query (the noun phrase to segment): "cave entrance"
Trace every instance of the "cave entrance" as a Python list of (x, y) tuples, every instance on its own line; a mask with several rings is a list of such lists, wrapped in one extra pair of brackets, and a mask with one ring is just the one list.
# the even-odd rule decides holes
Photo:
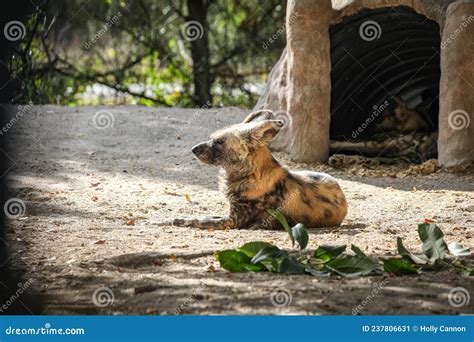
[[(440, 28), (438, 24), (408, 7), (392, 7), (390, 8), (364, 9), (355, 14), (344, 17), (340, 22), (330, 27), (331, 57), (331, 122), (330, 127), (331, 153), (360, 154), (370, 157), (395, 157), (399, 154), (409, 156), (415, 163), (437, 157), (436, 144), (438, 127), (440, 70)], [(401, 146), (400, 140), (407, 142), (406, 146)]]

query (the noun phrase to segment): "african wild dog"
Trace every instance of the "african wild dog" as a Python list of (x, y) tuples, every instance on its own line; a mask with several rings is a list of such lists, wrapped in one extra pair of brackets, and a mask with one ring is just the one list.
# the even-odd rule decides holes
[(220, 130), (211, 135), (211, 139), (194, 146), (192, 151), (199, 160), (208, 164), (222, 167), (222, 183), (226, 194), (230, 202), (230, 217), (208, 217), (200, 219), (175, 219), (172, 225), (220, 229), (230, 228), (245, 229), (281, 229), (279, 223), (270, 216), (266, 209), (272, 208), (281, 212), (291, 224), (302, 223), (309, 227), (336, 226), (340, 225), (347, 213), (346, 199), (336, 180), (327, 174), (307, 171), (290, 171), (280, 165), (272, 156), (268, 144), (277, 134), (284, 125), (283, 121), (274, 119), (273, 112), (266, 110), (262, 110), (251, 114), (241, 123)]
[(376, 125), (384, 131), (395, 131), (405, 133), (422, 131), (429, 132), (433, 131), (435, 128), (435, 124), (433, 121), (433, 110), (437, 111), (435, 102), (437, 99), (431, 92), (426, 90), (421, 94), (422, 102), (417, 105), (415, 109), (410, 109), (405, 101), (396, 96), (392, 98), (395, 102), (395, 107), (392, 111), (386, 110), (383, 117), (382, 122)]

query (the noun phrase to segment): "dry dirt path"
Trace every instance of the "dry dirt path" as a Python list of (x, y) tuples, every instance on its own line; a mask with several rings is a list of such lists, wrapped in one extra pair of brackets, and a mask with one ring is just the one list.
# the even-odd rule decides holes
[[(269, 274), (229, 274), (214, 263), (212, 253), (217, 250), (233, 248), (252, 240), (270, 241), (282, 247), (291, 247), (285, 233), (270, 231), (206, 231), (190, 228), (158, 227), (157, 222), (175, 217), (226, 214), (227, 204), (217, 185), (216, 169), (201, 164), (191, 156), (190, 148), (217, 128), (241, 121), (247, 112), (236, 108), (202, 110), (146, 108), (137, 106), (83, 107), (36, 106), (17, 122), (8, 134), (15, 138), (16, 154), (11, 156), (15, 164), (10, 171), (12, 194), (26, 203), (26, 215), (11, 222), (13, 230), (9, 235), (9, 243), (14, 251), (12, 258), (16, 265), (28, 264), (27, 277), (40, 292), (46, 304), (46, 314), (174, 314), (177, 310), (184, 314), (351, 314), (353, 308), (365, 301), (361, 314), (452, 314), (474, 312), (474, 297), (468, 305), (458, 308), (448, 305), (448, 292), (454, 287), (463, 286), (474, 296), (473, 279), (445, 271), (417, 276), (393, 277), (376, 276), (352, 279), (316, 278), (309, 276), (280, 276)], [(339, 179), (349, 201), (349, 214), (343, 226), (337, 229), (311, 230), (309, 249), (321, 244), (356, 244), (370, 255), (381, 256), (394, 254), (396, 236), (401, 236), (409, 247), (419, 250), (416, 223), (426, 218), (436, 220), (445, 232), (447, 242), (455, 241), (474, 248), (474, 176), (439, 172), (424, 176), (417, 175), (400, 178), (380, 177), (371, 170), (338, 171), (322, 165), (304, 165), (288, 162), (286, 154), (277, 154), (278, 158), (298, 169), (306, 168), (328, 172)], [(100, 116), (112, 114), (113, 126), (99, 130), (93, 115), (99, 111)], [(282, 288), (291, 299), (281, 306), (272, 304), (272, 292)]]

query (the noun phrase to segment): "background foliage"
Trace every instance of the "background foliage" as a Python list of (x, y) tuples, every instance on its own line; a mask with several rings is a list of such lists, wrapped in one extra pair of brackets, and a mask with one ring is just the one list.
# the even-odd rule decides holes
[[(286, 2), (281, 0), (258, 1), (254, 0), (165, 0), (161, 1), (147, 0), (90, 0), (48, 1), (40, 0), (23, 21), (26, 28), (25, 36), (20, 40), (13, 56), (7, 63), (17, 87), (12, 96), (12, 102), (54, 103), (70, 105), (91, 104), (116, 104), (135, 103), (145, 105), (184, 106), (205, 106), (228, 105), (253, 106), (269, 72), (278, 59), (285, 45), (284, 29)], [(190, 21), (203, 29), (190, 39), (186, 29)]]

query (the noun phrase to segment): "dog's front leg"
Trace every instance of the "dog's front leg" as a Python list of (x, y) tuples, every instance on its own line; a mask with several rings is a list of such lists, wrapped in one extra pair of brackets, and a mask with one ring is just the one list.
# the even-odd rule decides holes
[(159, 223), (160, 226), (167, 225), (182, 227), (193, 227), (203, 229), (212, 229), (219, 230), (232, 229), (235, 225), (233, 220), (229, 217), (207, 216), (206, 217), (194, 219), (175, 219), (169, 222), (165, 222)]

